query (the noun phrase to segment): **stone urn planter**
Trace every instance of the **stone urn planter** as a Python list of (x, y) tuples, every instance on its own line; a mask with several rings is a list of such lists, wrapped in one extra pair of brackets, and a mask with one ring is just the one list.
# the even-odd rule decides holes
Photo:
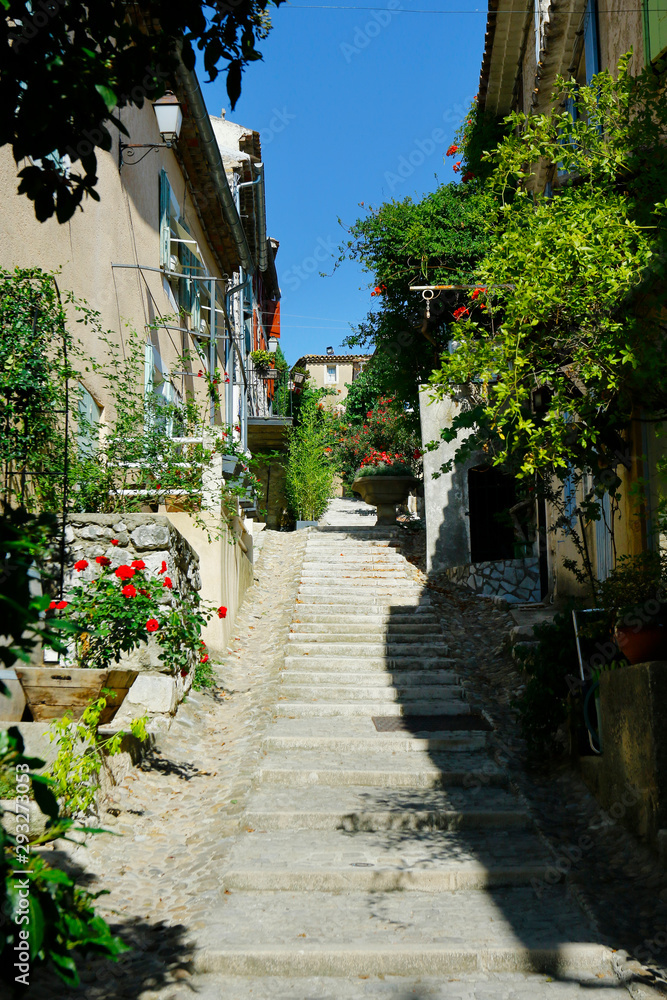
[(0, 668), (0, 679), (9, 693), (9, 696), (0, 694), (0, 720), (11, 722), (21, 721), (26, 703), (26, 699), (15, 669), (11, 668)]
[(73, 719), (78, 719), (89, 703), (99, 697), (103, 687), (114, 691), (115, 697), (110, 699), (100, 718), (100, 725), (111, 721), (122, 704), (129, 689), (137, 676), (137, 671), (129, 669), (98, 669), (76, 668), (61, 666), (46, 667), (24, 666), (15, 666), (16, 674), (21, 684), (26, 701), (34, 721), (45, 721), (62, 717), (66, 710), (71, 711)]
[(631, 627), (615, 627), (614, 636), (619, 648), (630, 664), (635, 664), (667, 659), (667, 629), (661, 624), (648, 624), (638, 630)]
[(396, 520), (396, 505), (406, 502), (411, 490), (417, 485), (417, 479), (412, 476), (393, 476), (380, 475), (357, 478), (352, 484), (352, 489), (359, 494), (366, 503), (377, 507), (377, 524), (393, 524)]

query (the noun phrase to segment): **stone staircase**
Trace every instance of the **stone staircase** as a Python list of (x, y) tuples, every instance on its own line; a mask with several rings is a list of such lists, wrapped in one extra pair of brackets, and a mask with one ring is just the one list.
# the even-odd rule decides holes
[(199, 940), (198, 969), (218, 975), (220, 996), (270, 998), (463, 997), (447, 983), (467, 976), (486, 981), (498, 975), (520, 980), (521, 997), (551, 997), (544, 974), (562, 981), (558, 998), (611, 996), (597, 977), (610, 975), (610, 956), (559, 879), (552, 856), (487, 750), (488, 724), (471, 709), (457, 675), (456, 650), (448, 647), (429, 601), (414, 580), (410, 566), (378, 531), (328, 528), (309, 532), (295, 617), (287, 641), (275, 717), (266, 734), (258, 778), (223, 874), (224, 903)]

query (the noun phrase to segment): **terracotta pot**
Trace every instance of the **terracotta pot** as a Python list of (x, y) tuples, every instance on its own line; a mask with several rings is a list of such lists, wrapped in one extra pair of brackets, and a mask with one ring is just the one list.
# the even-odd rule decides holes
[(361, 477), (352, 483), (352, 489), (359, 494), (366, 503), (377, 507), (377, 524), (391, 524), (396, 522), (396, 505), (405, 502), (411, 491), (417, 485), (417, 480), (411, 476), (392, 476), (381, 475)]
[(621, 651), (631, 664), (667, 659), (667, 630), (662, 624), (646, 625), (638, 631), (630, 627), (617, 627), (614, 634), (617, 643)]
[(43, 721), (62, 717), (66, 710), (70, 710), (74, 719), (78, 719), (90, 702), (99, 697), (103, 687), (115, 692), (116, 698), (109, 698), (107, 705), (100, 717), (100, 724), (108, 723), (115, 715), (137, 675), (137, 671), (125, 669), (94, 669), (62, 667), (36, 667), (16, 666), (15, 670), (24, 692), (27, 704), (34, 721)]

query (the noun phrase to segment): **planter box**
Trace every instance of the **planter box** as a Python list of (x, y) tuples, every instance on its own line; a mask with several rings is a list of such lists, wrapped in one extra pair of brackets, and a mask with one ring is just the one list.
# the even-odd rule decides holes
[(236, 455), (222, 455), (222, 472), (224, 476), (232, 477), (236, 475), (237, 471), (240, 467), (241, 463)]
[(377, 507), (377, 524), (393, 524), (396, 520), (396, 505), (405, 502), (412, 489), (417, 485), (417, 479), (411, 476), (395, 476), (380, 475), (362, 477), (352, 482), (352, 490), (360, 494), (366, 503)]
[(61, 667), (31, 667), (17, 666), (16, 673), (24, 693), (28, 707), (35, 721), (43, 721), (62, 717), (66, 711), (70, 710), (74, 719), (79, 719), (88, 704), (99, 696), (103, 687), (115, 692), (116, 698), (110, 699), (100, 718), (101, 725), (111, 721), (122, 704), (137, 674), (135, 670), (121, 669), (97, 670), (93, 669)]

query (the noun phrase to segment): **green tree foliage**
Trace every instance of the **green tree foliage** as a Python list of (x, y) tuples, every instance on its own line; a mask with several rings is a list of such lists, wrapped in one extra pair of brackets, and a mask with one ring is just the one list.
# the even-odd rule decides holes
[(383, 380), (382, 392), (411, 404), (417, 422), (418, 386), (429, 378), (447, 341), (447, 325), (461, 299), (461, 293), (442, 294), (431, 303), (431, 317), (426, 321), (424, 302), (419, 294), (410, 292), (410, 285), (441, 284), (465, 284), (471, 280), (475, 268), (488, 248), (490, 240), (488, 221), (494, 210), (494, 198), (483, 190), (447, 183), (415, 204), (411, 198), (385, 203), (354, 223), (349, 232), (349, 238), (341, 248), (341, 257), (361, 262), (363, 269), (371, 274), (378, 306), (346, 341), (349, 346), (375, 349), (371, 372)]
[(291, 430), (289, 435), (285, 490), (289, 509), (294, 517), (301, 520), (317, 520), (324, 513), (333, 494), (334, 467), (330, 458), (331, 450), (329, 432), (323, 411), (320, 407), (317, 396), (314, 392), (301, 402), (298, 426)]
[[(498, 201), (497, 231), (474, 276), (488, 291), (469, 298), (450, 332), (457, 349), (444, 355), (431, 381), (436, 393), (446, 396), (467, 383), (470, 406), (443, 436), (453, 440), (461, 428), (474, 428), (458, 453), (459, 459), (481, 448), (495, 461), (521, 477), (564, 475), (571, 467), (593, 471), (596, 494), (617, 489), (619, 481), (613, 472), (624, 449), (622, 435), (638, 405), (661, 417), (667, 408), (667, 357), (664, 350), (665, 243), (666, 239), (664, 186), (667, 158), (664, 142), (667, 108), (652, 74), (632, 79), (623, 58), (617, 80), (603, 71), (586, 88), (560, 79), (549, 114), (531, 116), (515, 113), (507, 119), (512, 129), (493, 155), (494, 171), (488, 185)], [(558, 182), (552, 193), (541, 193), (537, 172)], [(563, 110), (565, 100), (574, 111)]]
[(240, 94), (243, 68), (262, 57), (255, 44), (265, 38), (270, 26), (267, 10), (283, 0), (237, 0), (230, 4), (222, 0), (177, 2), (170, 0), (149, 0), (141, 4), (129, 4), (124, 0), (107, 0), (93, 4), (79, 0), (0, 0), (3, 16), (0, 22), (0, 145), (10, 144), (17, 164), (29, 157), (31, 162), (20, 170), (20, 190), (34, 202), (36, 216), (41, 222), (55, 214), (60, 223), (69, 220), (86, 195), (98, 201), (96, 149), (110, 150), (115, 130), (128, 135), (119, 115), (123, 108), (159, 98), (170, 85), (180, 58), (188, 69), (194, 69), (196, 49), (202, 51), (204, 68), (214, 80), (223, 64), (227, 72), (227, 89), (233, 109)]

